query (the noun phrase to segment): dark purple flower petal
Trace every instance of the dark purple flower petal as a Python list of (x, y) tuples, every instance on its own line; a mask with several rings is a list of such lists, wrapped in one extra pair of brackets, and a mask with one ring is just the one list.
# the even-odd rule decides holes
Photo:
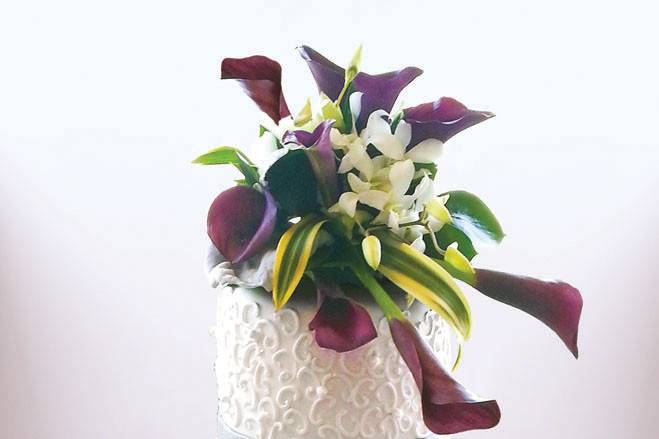
[(335, 64), (310, 47), (306, 46), (302, 46), (297, 48), (300, 54), (306, 61), (317, 84), (319, 91), (327, 95), (332, 101), (337, 99), (344, 85), (345, 76), (345, 72), (343, 68)]
[(482, 400), (470, 392), (454, 379), (442, 366), (419, 335), (413, 325), (406, 320), (391, 319), (389, 323), (391, 333), (395, 344), (413, 376), (421, 395), (424, 423), (435, 434), (452, 434), (471, 430), (492, 428), (497, 425), (500, 419), (500, 410), (496, 401), (492, 400)]
[(234, 58), (226, 58), (222, 61), (221, 70), (221, 79), (237, 79), (244, 90), (258, 106), (265, 113), (277, 123), (283, 118), (291, 114), (285, 101), (282, 90), (281, 79), (282, 70), (280, 64), (266, 57), (258, 55), (240, 59)]
[(489, 112), (471, 110), (453, 98), (443, 97), (436, 101), (427, 103), (412, 107), (404, 110), (404, 120), (412, 125), (412, 139), (408, 148), (415, 146), (422, 141), (430, 138), (437, 139), (444, 142), (463, 130), (494, 116), (494, 114)]
[(354, 91), (363, 93), (361, 100), (361, 110), (356, 124), (358, 129), (362, 128), (366, 125), (369, 115), (376, 110), (383, 109), (388, 113), (392, 111), (393, 106), (401, 91), (417, 77), (423, 73), (421, 69), (414, 67), (407, 67), (401, 70), (375, 75), (371, 75), (361, 72), (356, 76), (353, 82)]
[(330, 134), (333, 120), (327, 120), (317, 127), (313, 134), (317, 139), (314, 143), (306, 152), (317, 180), (322, 199), (326, 207), (332, 206), (338, 199), (339, 194), (338, 181), (336, 158), (330, 139)]
[(209, 210), (207, 223), (208, 235), (215, 246), (226, 259), (233, 263), (240, 263), (262, 250), (268, 242), (274, 230), (277, 211), (274, 199), (267, 191), (261, 192), (249, 186), (236, 186), (221, 193), (213, 202)]
[(544, 323), (560, 337), (574, 356), (578, 358), (578, 349), (577, 342), (580, 317), (583, 305), (583, 300), (579, 291), (567, 283), (555, 281), (544, 281), (533, 278), (484, 269), (476, 269), (475, 282), (473, 286), (481, 292), (489, 297), (519, 309), (535, 317)]
[[(424, 71), (415, 67), (407, 67), (401, 70), (375, 75), (370, 75), (363, 72), (358, 73), (352, 83), (354, 92), (362, 92), (361, 109), (357, 124), (358, 129), (363, 128), (372, 112), (381, 109), (390, 112), (399, 94), (409, 83)], [(324, 93), (332, 100), (337, 99), (344, 85), (345, 75), (344, 69), (326, 58), (308, 46), (303, 46), (298, 49), (303, 57), (307, 62), (320, 91)]]
[(346, 352), (359, 348), (377, 337), (377, 333), (369, 313), (365, 308), (344, 296), (338, 287), (316, 280), (320, 305), (317, 313), (308, 326), (309, 330), (314, 331), (315, 340), (320, 347), (331, 349), (337, 352)]
[(302, 130), (288, 131), (285, 132), (282, 140), (284, 144), (291, 143), (295, 143), (304, 146), (308, 148), (313, 146), (326, 136), (326, 140), (329, 141), (329, 130), (334, 122), (333, 120), (325, 120), (312, 132)]

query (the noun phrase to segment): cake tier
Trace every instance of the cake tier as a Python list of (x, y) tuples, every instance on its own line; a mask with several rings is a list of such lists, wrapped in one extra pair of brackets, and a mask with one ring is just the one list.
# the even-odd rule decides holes
[[(378, 330), (378, 337), (366, 345), (348, 353), (339, 353), (319, 347), (307, 327), (316, 312), (316, 303), (307, 299), (291, 300), (284, 309), (274, 312), (270, 295), (263, 290), (226, 287), (219, 291), (216, 334), (218, 354), (215, 366), (218, 388), (220, 439), (230, 434), (237, 438), (260, 439), (364, 439), (368, 438), (409, 439), (425, 438), (429, 434), (422, 420), (419, 394), (412, 377), (393, 344), (386, 320), (375, 304), (361, 301), (369, 309)], [(450, 331), (448, 325), (434, 313), (416, 303), (406, 313), (444, 365), (448, 364), (450, 353)]]

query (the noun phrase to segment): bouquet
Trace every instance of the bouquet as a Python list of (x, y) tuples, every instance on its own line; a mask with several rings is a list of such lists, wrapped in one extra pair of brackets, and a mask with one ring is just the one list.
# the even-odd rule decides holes
[(361, 47), (344, 69), (310, 48), (303, 46), (298, 49), (314, 77), (319, 93), (292, 116), (282, 91), (280, 64), (264, 56), (222, 60), (221, 79), (235, 79), (270, 120), (260, 127), (258, 143), (263, 155), (258, 164), (237, 148), (226, 146), (209, 151), (193, 162), (205, 165), (233, 165), (243, 175), (235, 186), (221, 193), (212, 203), (207, 220), (208, 235), (222, 260), (215, 274), (220, 283), (264, 288), (271, 293), (276, 310), (286, 306), (304, 278), (314, 283), (318, 296), (318, 313), (308, 326), (319, 346), (341, 352), (354, 350), (378, 336), (370, 314), (349, 292), (358, 289), (369, 293), (387, 318), (392, 338), (420, 393), (425, 424), (433, 433), (446, 434), (493, 427), (499, 422), (500, 411), (496, 401), (479, 398), (457, 382), (430, 351), (391, 295), (402, 290), (410, 303), (417, 300), (442, 317), (454, 330), (459, 345), (456, 366), (465, 340), (469, 339), (472, 319), (469, 304), (459, 285), (466, 284), (491, 298), (531, 314), (556, 333), (576, 358), (578, 354), (577, 337), (582, 301), (579, 291), (567, 283), (541, 280), (480, 268), (472, 265), (479, 244), (500, 243), (505, 233), (491, 210), (474, 194), (461, 190), (436, 193), (437, 163), (446, 142), (463, 130), (494, 117), (490, 112), (472, 110), (448, 96), (405, 109), (395, 106), (399, 93), (423, 72), (414, 66), (374, 76), (360, 71)]

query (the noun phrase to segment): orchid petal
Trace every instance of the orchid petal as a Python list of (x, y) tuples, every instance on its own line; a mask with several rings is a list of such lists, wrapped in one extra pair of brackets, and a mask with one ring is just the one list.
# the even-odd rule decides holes
[(363, 93), (359, 92), (355, 92), (349, 95), (349, 105), (351, 113), (353, 120), (357, 120), (361, 112), (361, 104)]
[(399, 216), (396, 212), (392, 211), (390, 211), (388, 215), (387, 221), (387, 225), (392, 231), (396, 232), (400, 229), (399, 224), (400, 220)]
[(424, 176), (416, 187), (412, 196), (413, 198), (418, 204), (423, 205), (435, 197), (433, 181), (430, 177)]
[(370, 142), (384, 155), (395, 160), (403, 160), (405, 152), (405, 148), (396, 137), (390, 134), (386, 134), (384, 135), (375, 135), (370, 137)]
[(282, 90), (281, 80), (282, 70), (280, 65), (275, 61), (266, 57), (257, 55), (245, 58), (225, 58), (221, 65), (221, 79), (237, 79), (244, 90), (263, 112), (267, 115), (277, 124), (281, 119), (290, 115)]
[(359, 197), (356, 193), (352, 192), (344, 192), (340, 197), (338, 203), (339, 206), (348, 216), (353, 217), (355, 216), (357, 204)]
[(441, 155), (443, 151), (443, 142), (436, 139), (425, 139), (409, 150), (405, 155), (405, 157), (410, 159), (416, 163), (434, 163)]
[(401, 120), (397, 125), (395, 130), (394, 135), (399, 142), (405, 147), (410, 143), (411, 137), (411, 125), (405, 121)]
[(403, 196), (408, 190), (414, 176), (415, 170), (414, 163), (410, 160), (405, 160), (403, 161), (397, 162), (392, 165), (389, 172), (389, 179), (392, 185), (391, 192), (395, 200)]
[(277, 213), (275, 202), (267, 190), (262, 193), (252, 187), (244, 186), (237, 186), (221, 193), (213, 202), (209, 210), (207, 224), (209, 237), (220, 253), (232, 263), (239, 263), (245, 260), (264, 249), (274, 230)]
[(371, 185), (369, 182), (365, 182), (361, 179), (354, 173), (350, 173), (346, 176), (350, 187), (354, 192), (358, 193), (363, 192), (370, 189)]
[(418, 251), (422, 253), (425, 252), (426, 247), (425, 243), (423, 239), (423, 235), (420, 235), (409, 245), (413, 248)]
[[(389, 122), (385, 119), (389, 115), (383, 110), (378, 110), (371, 113), (368, 118), (367, 128), (367, 132), (369, 136), (378, 136), (391, 135), (391, 128)], [(367, 138), (365, 144), (370, 140)]]
[(339, 167), (337, 172), (340, 174), (344, 174), (348, 172), (354, 168), (354, 164), (352, 162), (349, 154), (346, 154), (341, 160)]
[(558, 335), (575, 357), (578, 357), (578, 330), (583, 301), (581, 294), (577, 289), (567, 283), (556, 281), (547, 281), (495, 271), (483, 269), (476, 269), (474, 287), (482, 293), (491, 298), (519, 309), (533, 316), (543, 322)]
[(320, 305), (317, 313), (308, 326), (309, 330), (314, 331), (315, 340), (320, 347), (331, 349), (337, 352), (347, 352), (358, 348), (368, 343), (377, 337), (377, 333), (369, 313), (365, 308), (354, 301), (347, 298), (338, 287), (316, 279)]
[(436, 101), (422, 104), (415, 107), (405, 109), (403, 119), (412, 125), (412, 139), (408, 149), (427, 139), (437, 139), (444, 142), (463, 130), (494, 116), (494, 114), (489, 112), (471, 110), (456, 100), (448, 97), (443, 97)]
[(372, 160), (371, 160), (365, 147), (357, 142), (356, 142), (351, 145), (350, 150), (345, 157), (349, 157), (350, 161), (353, 165), (359, 172), (363, 173), (367, 180), (370, 180), (374, 172), (374, 168)]
[(471, 393), (453, 378), (434, 356), (411, 323), (406, 320), (391, 319), (389, 323), (392, 338), (402, 358), (410, 370), (421, 395), (424, 423), (435, 434), (452, 434), (471, 430), (492, 428), (497, 425), (500, 419), (500, 410), (496, 401), (492, 400), (484, 400)]
[(389, 199), (389, 195), (387, 192), (376, 190), (369, 190), (358, 194), (360, 203), (367, 205), (379, 210), (383, 209)]

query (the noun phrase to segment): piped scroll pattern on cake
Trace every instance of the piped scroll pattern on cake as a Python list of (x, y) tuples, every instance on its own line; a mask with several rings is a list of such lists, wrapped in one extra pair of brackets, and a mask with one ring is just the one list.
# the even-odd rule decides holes
[[(386, 439), (413, 439), (427, 437), (429, 433), (421, 417), (420, 397), (412, 377), (393, 344), (386, 319), (378, 321), (378, 338), (354, 351), (341, 354), (319, 347), (306, 327), (313, 314), (286, 308), (276, 313), (263, 313), (260, 305), (239, 294), (223, 294), (218, 306), (218, 326), (215, 330), (219, 354), (215, 366), (218, 383), (219, 415), (224, 423), (237, 433), (256, 439), (292, 439), (296, 438), (351, 439), (379, 438)], [(447, 324), (433, 312), (429, 310), (417, 324), (419, 332), (445, 365), (449, 362), (451, 334)]]

